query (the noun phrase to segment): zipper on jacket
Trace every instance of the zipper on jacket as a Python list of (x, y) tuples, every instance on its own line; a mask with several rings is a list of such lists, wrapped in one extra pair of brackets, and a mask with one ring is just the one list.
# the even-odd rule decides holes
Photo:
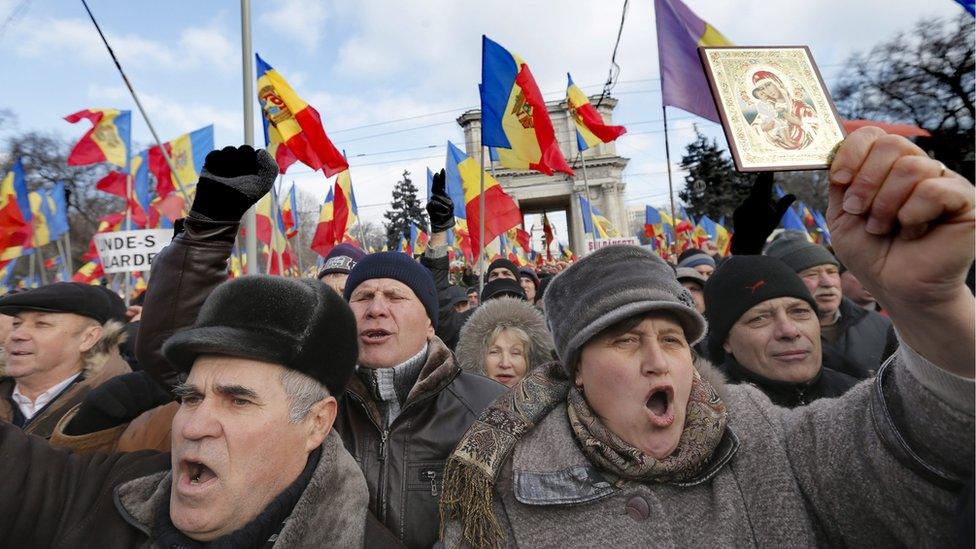
[(380, 465), (378, 487), (378, 494), (380, 498), (380, 516), (378, 517), (381, 522), (385, 522), (386, 518), (387, 504), (387, 492), (386, 488), (387, 474), (387, 454), (388, 448), (387, 444), (389, 436), (389, 429), (384, 429), (381, 434), (379, 453), (379, 461)]
[(439, 497), (439, 491), (436, 480), (437, 478), (437, 474), (436, 470), (429, 470), (421, 471), (420, 475), (422, 480), (428, 480), (430, 484), (431, 492), (431, 496), (435, 497)]

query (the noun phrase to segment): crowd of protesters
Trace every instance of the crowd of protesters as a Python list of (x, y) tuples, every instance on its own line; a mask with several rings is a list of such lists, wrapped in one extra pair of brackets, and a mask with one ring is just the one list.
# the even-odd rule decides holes
[(433, 178), (428, 249), (417, 260), (399, 252), (366, 253), (346, 243), (333, 248), (315, 279), (250, 275), (228, 281), (227, 268), (242, 216), (273, 186), (278, 169), (268, 153), (243, 146), (209, 153), (189, 216), (177, 223), (174, 240), (156, 257), (144, 301), (127, 310), (120, 297), (101, 287), (62, 282), (0, 297), (0, 463), (0, 539), (10, 547), (296, 547), (893, 546), (972, 546), (976, 303), (966, 280), (974, 261), (974, 186), (904, 139), (867, 127), (848, 135), (831, 164), (828, 218), (834, 248), (827, 249), (789, 231), (772, 236), (782, 209), (770, 199), (771, 178), (765, 175), (737, 211), (731, 258), (687, 249), (673, 266), (646, 249), (630, 246), (605, 247), (571, 264), (537, 270), (500, 259), (452, 284), (446, 235), (455, 222), (442, 171)]

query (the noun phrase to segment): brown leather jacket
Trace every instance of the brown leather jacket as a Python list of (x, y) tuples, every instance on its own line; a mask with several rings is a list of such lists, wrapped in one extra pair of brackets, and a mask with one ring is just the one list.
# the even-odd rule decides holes
[[(379, 411), (365, 386), (354, 375), (342, 399), (336, 424), (346, 446), (364, 472), (370, 492), (370, 511), (408, 547), (430, 547), (437, 541), (439, 527), (438, 501), (444, 463), (460, 437), (481, 413), (505, 388), (492, 380), (464, 372), (455, 364), (451, 353), (437, 337), (430, 340), (427, 361), (399, 416), (386, 433), (380, 430)], [(191, 324), (209, 293), (227, 278), (226, 268), (238, 227), (238, 223), (212, 222), (187, 217), (182, 233), (154, 259), (151, 279), (152, 284), (145, 301), (136, 351), (139, 364), (163, 385), (171, 388), (177, 380), (176, 374), (161, 354), (162, 343), (173, 333)]]

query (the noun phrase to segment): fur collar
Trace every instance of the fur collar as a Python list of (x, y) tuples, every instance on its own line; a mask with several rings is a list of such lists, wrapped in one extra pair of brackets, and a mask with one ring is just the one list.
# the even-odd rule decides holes
[(428, 348), (427, 359), (421, 370), (417, 380), (404, 402), (404, 406), (429, 394), (436, 394), (453, 381), (460, 371), (450, 350), (438, 337), (434, 336), (428, 342)]
[(530, 369), (554, 360), (552, 338), (546, 326), (544, 317), (540, 311), (523, 300), (509, 297), (503, 297), (491, 300), (478, 307), (461, 329), (457, 347), (455, 351), (459, 365), (464, 370), (481, 375), (485, 375), (484, 358), (488, 338), (496, 327), (501, 326), (522, 328), (528, 335), (533, 345), (529, 358)]
[(99, 371), (106, 363), (111, 355), (118, 355), (118, 346), (126, 340), (125, 325), (118, 321), (114, 320), (109, 320), (102, 327), (102, 336), (97, 343), (82, 356), (83, 364), (83, 371), (85, 371), (87, 377), (92, 377), (100, 372)]
[[(308, 485), (296, 504), (285, 526), (279, 535), (274, 547), (327, 547), (357, 548), (363, 546), (368, 499), (367, 485), (360, 469), (352, 457), (345, 449), (338, 434), (333, 430), (323, 444), (322, 456)], [(163, 500), (170, 497), (171, 471), (167, 470), (121, 484), (115, 491), (116, 508), (129, 523), (148, 535), (157, 509)]]

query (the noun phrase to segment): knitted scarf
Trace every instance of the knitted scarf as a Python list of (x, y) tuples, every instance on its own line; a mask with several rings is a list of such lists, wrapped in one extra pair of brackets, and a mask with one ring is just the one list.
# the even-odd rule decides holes
[(569, 418), (574, 432), (588, 458), (596, 465), (613, 474), (631, 479), (664, 483), (692, 477), (700, 471), (722, 438), (727, 420), (725, 406), (713, 387), (695, 371), (684, 430), (675, 453), (663, 460), (656, 460), (631, 447), (605, 428), (573, 386), (568, 374), (558, 362), (553, 362), (532, 371), (516, 386), (483, 412), (461, 439), (447, 462), (440, 505), (441, 538), (449, 520), (460, 522), (464, 542), (474, 547), (502, 547), (505, 539), (492, 507), (494, 486), (502, 469), (518, 442), (559, 404), (568, 401)]

